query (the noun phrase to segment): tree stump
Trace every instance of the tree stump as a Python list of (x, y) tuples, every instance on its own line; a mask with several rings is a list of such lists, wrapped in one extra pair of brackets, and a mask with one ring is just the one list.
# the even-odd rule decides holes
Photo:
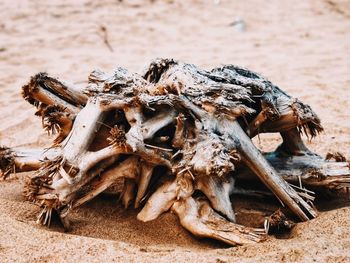
[[(208, 71), (170, 59), (159, 59), (152, 62), (142, 75), (130, 73), (125, 68), (117, 68), (111, 75), (97, 70), (90, 74), (88, 84), (83, 90), (51, 77), (44, 73), (36, 74), (22, 89), (23, 97), (37, 108), (36, 114), (42, 118), (43, 128), (50, 134), (57, 134), (49, 149), (38, 149), (0, 148), (0, 167), (4, 177), (13, 172), (36, 170), (25, 187), (26, 198), (42, 207), (37, 222), (49, 226), (53, 209), (59, 214), (64, 227), (69, 228), (68, 215), (70, 211), (95, 197), (110, 187), (120, 178), (124, 178), (124, 188), (120, 195), (120, 200), (126, 208), (132, 205), (136, 208), (143, 207), (136, 218), (143, 221), (153, 220), (163, 213), (171, 210), (179, 217), (181, 225), (197, 236), (214, 238), (232, 245), (259, 242), (265, 238), (265, 230), (251, 228), (236, 224), (230, 198), (235, 189), (234, 181), (260, 181), (303, 222), (318, 216), (307, 187), (341, 189), (346, 189), (350, 182), (349, 164), (343, 159), (338, 162), (325, 160), (308, 150), (301, 139), (302, 133), (312, 138), (323, 130), (319, 119), (309, 106), (290, 96), (258, 74), (236, 66), (228, 65)], [(263, 155), (252, 142), (251, 138), (262, 132), (280, 132), (283, 142), (274, 153)]]

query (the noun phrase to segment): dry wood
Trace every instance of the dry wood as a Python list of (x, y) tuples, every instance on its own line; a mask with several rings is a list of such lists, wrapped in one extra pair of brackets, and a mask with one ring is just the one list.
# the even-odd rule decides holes
[[(260, 75), (239, 67), (228, 65), (207, 71), (169, 59), (160, 59), (151, 63), (143, 75), (133, 74), (122, 68), (117, 68), (111, 75), (97, 70), (90, 74), (88, 86), (82, 90), (41, 73), (33, 77), (29, 83), (23, 87), (23, 97), (38, 108), (37, 114), (42, 118), (43, 128), (49, 132), (58, 134), (50, 148), (46, 150), (0, 149), (0, 168), (4, 175), (17, 171), (38, 170), (30, 178), (25, 191), (27, 198), (43, 207), (37, 221), (49, 226), (53, 209), (57, 211), (66, 229), (70, 226), (68, 217), (69, 211), (94, 198), (121, 178), (124, 178), (124, 187), (119, 199), (127, 209), (132, 203), (135, 208), (142, 207), (137, 219), (144, 221), (153, 220), (163, 213), (170, 210), (177, 214), (182, 225), (195, 235), (214, 238), (232, 245), (263, 241), (265, 231), (237, 225), (229, 196), (235, 191), (234, 182), (259, 178), (273, 193), (283, 203), (303, 221), (317, 216), (317, 210), (308, 203), (313, 198), (305, 186), (333, 188), (343, 188), (349, 186), (349, 168), (345, 162), (337, 163), (323, 160), (308, 150), (303, 143), (300, 134), (304, 133), (312, 138), (322, 131), (320, 120), (309, 106), (291, 97)], [(274, 154), (264, 156), (252, 143), (251, 138), (262, 132), (280, 132), (284, 141)], [(303, 184), (296, 185), (296, 179)]]
[[(280, 176), (284, 178), (287, 182), (302, 188), (307, 187), (314, 190), (330, 189), (337, 190), (346, 190), (346, 188), (350, 187), (350, 166), (348, 162), (344, 161), (339, 161), (325, 160), (318, 156), (279, 156), (275, 153), (265, 154), (267, 160), (276, 170)], [(241, 167), (237, 172), (237, 176), (236, 180), (246, 183), (256, 181), (254, 173), (245, 167)]]

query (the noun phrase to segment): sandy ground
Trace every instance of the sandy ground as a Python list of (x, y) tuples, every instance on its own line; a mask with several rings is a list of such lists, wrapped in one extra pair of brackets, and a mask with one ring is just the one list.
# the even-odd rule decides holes
[[(45, 146), (50, 141), (41, 129), (39, 119), (33, 116), (34, 108), (27, 104), (19, 94), (21, 86), (35, 73), (43, 71), (83, 86), (90, 71), (96, 68), (108, 71), (119, 65), (138, 72), (152, 59), (158, 57), (172, 57), (207, 68), (227, 63), (232, 63), (247, 67), (261, 73), (292, 95), (311, 105), (321, 118), (325, 129), (325, 133), (308, 144), (311, 149), (323, 154), (329, 151), (340, 151), (350, 158), (350, 54), (350, 2), (345, 0), (311, 1), (260, 1), (256, 0), (236, 1), (189, 0), (185, 1), (115, 1), (110, 0), (92, 1), (30, 1), (0, 0), (0, 143), (9, 146)], [(173, 214), (166, 214), (155, 221), (146, 224), (136, 221), (136, 211), (123, 211), (114, 198), (101, 197), (78, 209), (73, 215), (74, 228), (71, 233), (63, 233), (57, 223), (51, 230), (35, 225), (37, 208), (25, 201), (21, 195), (24, 174), (0, 182), (0, 262), (106, 262), (110, 261), (161, 262), (187, 261), (192, 262), (255, 262), (259, 261), (350, 262), (350, 210), (348, 201), (338, 205), (328, 205), (317, 219), (297, 225), (287, 238), (272, 238), (261, 244), (231, 248), (216, 242), (196, 239), (180, 227)], [(265, 150), (271, 150), (280, 142), (277, 135), (263, 135), (259, 145)], [(239, 18), (245, 22), (245, 31), (229, 24)], [(113, 51), (104, 43), (101, 27), (107, 28), (109, 42)]]

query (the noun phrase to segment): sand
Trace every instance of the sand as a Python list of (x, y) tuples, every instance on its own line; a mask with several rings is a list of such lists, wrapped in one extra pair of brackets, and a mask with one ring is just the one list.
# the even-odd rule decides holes
[[(294, 96), (311, 105), (321, 118), (325, 129), (324, 134), (307, 144), (311, 149), (325, 155), (329, 151), (339, 151), (350, 157), (350, 47), (350, 4), (347, 0), (307, 1), (252, 1), (215, 1), (209, 0), (165, 1), (115, 1), (110, 0), (92, 1), (27, 1), (1, 0), (0, 8), (0, 143), (9, 146), (47, 146), (50, 140), (40, 127), (40, 120), (32, 114), (36, 111), (20, 97), (20, 89), (36, 72), (44, 71), (81, 86), (85, 84), (90, 71), (97, 68), (108, 72), (117, 66), (123, 66), (133, 71), (139, 71), (152, 59), (159, 57), (170, 57), (208, 68), (227, 63), (231, 63), (247, 67), (262, 74)], [(286, 262), (350, 262), (350, 214), (349, 201), (325, 206), (319, 217), (309, 222), (298, 224), (287, 237), (270, 237), (266, 242), (255, 245), (236, 247), (228, 247), (219, 243), (195, 238), (180, 227), (174, 215), (167, 214), (152, 222), (144, 224), (136, 220), (136, 211), (130, 210), (124, 211), (113, 197), (100, 197), (76, 210), (72, 215), (73, 231), (65, 234), (57, 223), (50, 229), (35, 225), (35, 218), (38, 208), (22, 199), (22, 189), (26, 174), (18, 174), (0, 182), (0, 262), (167, 262), (233, 262), (281, 261)], [(278, 135), (263, 135), (257, 143), (263, 150), (273, 150), (280, 141)], [(111, 48), (106, 45), (101, 27), (106, 27)], [(238, 19), (243, 20), (246, 27), (229, 25)]]

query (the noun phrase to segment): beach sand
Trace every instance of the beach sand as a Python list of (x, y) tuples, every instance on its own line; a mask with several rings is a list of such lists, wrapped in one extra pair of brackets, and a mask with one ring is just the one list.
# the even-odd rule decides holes
[[(312, 150), (324, 155), (329, 151), (341, 151), (349, 160), (350, 156), (350, 14), (350, 2), (345, 0), (309, 1), (260, 1), (256, 0), (236, 1), (189, 0), (121, 1), (112, 0), (90, 1), (28, 1), (0, 0), (0, 144), (8, 146), (44, 147), (49, 145), (50, 139), (42, 130), (40, 118), (34, 116), (35, 109), (23, 100), (20, 94), (21, 87), (35, 74), (43, 71), (83, 87), (86, 83), (88, 74), (96, 68), (109, 72), (118, 65), (139, 73), (152, 59), (159, 57), (175, 58), (207, 69), (223, 64), (235, 64), (246, 67), (260, 73), (295, 97), (310, 105), (321, 118), (325, 132), (307, 144)], [(97, 198), (72, 213), (73, 230), (65, 234), (57, 222), (50, 230), (35, 224), (38, 208), (23, 199), (22, 190), (26, 174), (15, 174), (5, 181), (0, 181), (0, 262), (233, 262), (281, 261), (286, 262), (350, 262), (350, 212), (349, 201), (329, 203), (315, 220), (298, 224), (287, 237), (271, 237), (261, 244), (230, 247), (217, 242), (195, 238), (180, 226), (176, 217), (169, 213), (152, 222), (143, 223), (136, 220), (137, 211), (122, 209), (115, 198), (103, 196)], [(268, 134), (254, 140), (263, 150), (273, 150), (280, 142), (280, 136)], [(107, 31), (108, 46), (104, 41), (104, 27)], [(244, 21), (244, 25), (231, 25), (235, 21)]]

